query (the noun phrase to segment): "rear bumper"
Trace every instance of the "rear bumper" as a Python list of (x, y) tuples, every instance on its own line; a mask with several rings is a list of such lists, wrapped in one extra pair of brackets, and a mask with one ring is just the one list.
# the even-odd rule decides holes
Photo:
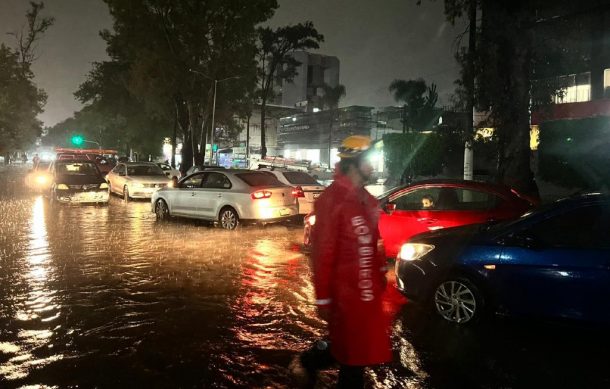
[(276, 221), (284, 221), (292, 218), (298, 215), (298, 208), (296, 204), (283, 206), (265, 206), (264, 203), (255, 203), (245, 209), (241, 209), (242, 213), (239, 217), (243, 220), (248, 220), (269, 223)]

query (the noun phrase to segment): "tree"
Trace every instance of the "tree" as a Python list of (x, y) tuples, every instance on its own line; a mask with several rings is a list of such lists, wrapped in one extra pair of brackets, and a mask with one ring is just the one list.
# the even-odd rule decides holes
[(398, 102), (403, 102), (402, 120), (403, 126), (403, 134), (410, 130), (421, 131), (430, 128), (438, 118), (438, 114), (435, 108), (438, 98), (435, 83), (428, 86), (422, 78), (415, 80), (395, 80), (390, 84), (389, 89), (393, 94), (394, 99)]
[(346, 91), (345, 86), (340, 84), (334, 87), (327, 84), (323, 84), (323, 95), (321, 100), (322, 106), (328, 109), (329, 123), (328, 145), (329, 149), (329, 154), (328, 158), (329, 164), (329, 169), (332, 160), (331, 156), (332, 144), (332, 135), (333, 125), (336, 119), (338, 112), (338, 107), (340, 99), (346, 95)]
[[(231, 123), (231, 110), (244, 91), (253, 87), (255, 71), (256, 25), (268, 19), (277, 5), (276, 0), (260, 0), (210, 1), (194, 0), (177, 2), (168, 0), (136, 0), (128, 2), (117, 0), (105, 0), (114, 19), (113, 30), (100, 33), (106, 42), (110, 61), (97, 64), (77, 93), (80, 100), (89, 104), (104, 102), (98, 108), (112, 108), (109, 112), (119, 112), (125, 117), (137, 139), (150, 138), (152, 134), (141, 124), (142, 114), (164, 123), (169, 132), (176, 126), (182, 137), (182, 172), (186, 171), (193, 162), (202, 163), (209, 132), (213, 130), (208, 119), (211, 112), (211, 96), (214, 80), (240, 75), (240, 80), (223, 83), (217, 94), (218, 123)], [(130, 107), (123, 107), (113, 101), (112, 95), (117, 95)], [(101, 80), (112, 81), (110, 86)]]
[(53, 18), (40, 18), (40, 12), (44, 7), (43, 3), (30, 2), (31, 7), (26, 14), (28, 24), (18, 33), (11, 33), (17, 40), (17, 49), (12, 49), (4, 44), (0, 44), (0, 137), (2, 144), (0, 152), (7, 153), (13, 149), (23, 149), (34, 143), (35, 139), (40, 136), (42, 124), (37, 117), (43, 110), (47, 97), (46, 93), (41, 89), (37, 88), (33, 81), (34, 75), (30, 68), (35, 58), (35, 47), (34, 43), (40, 39), (42, 34), (53, 24)]
[(268, 27), (262, 27), (258, 29), (258, 50), (257, 54), (258, 64), (259, 91), (261, 115), (261, 157), (265, 158), (267, 153), (265, 132), (266, 108), (268, 101), (274, 97), (274, 86), (277, 81), (286, 82), (291, 82), (297, 74), (296, 67), (301, 64), (290, 55), (293, 51), (319, 48), (319, 43), (324, 41), (324, 37), (314, 28), (313, 23), (309, 21), (292, 26), (280, 27), (274, 30)]
[(17, 42), (17, 51), (20, 57), (20, 61), (23, 66), (29, 68), (36, 58), (35, 53), (35, 44), (42, 36), (54, 23), (54, 17), (41, 17), (40, 13), (44, 8), (44, 3), (30, 1), (30, 9), (26, 12), (27, 26), (22, 27), (21, 31), (8, 33), (13, 36), (14, 36)]
[[(477, 14), (476, 9), (481, 13), (480, 26), (477, 30), (472, 70), (468, 70), (471, 62), (467, 53), (462, 49), (457, 56), (463, 68), (459, 95), (472, 96), (477, 109), (489, 113), (488, 125), (494, 127), (497, 147), (497, 180), (530, 194), (536, 195), (538, 190), (530, 167), (529, 132), (529, 116), (531, 111), (549, 104), (554, 96), (561, 95), (564, 85), (556, 80), (556, 76), (577, 73), (591, 68), (590, 64), (602, 50), (591, 50), (591, 40), (596, 24), (592, 18), (608, 10), (608, 6), (594, 0), (585, 0), (579, 3), (576, 12), (573, 3), (566, 0), (550, 2), (546, 0), (501, 2), (490, 0), (445, 0), (445, 11), (448, 21), (453, 21), (465, 14)], [(473, 92), (468, 92), (472, 79), (476, 79)]]

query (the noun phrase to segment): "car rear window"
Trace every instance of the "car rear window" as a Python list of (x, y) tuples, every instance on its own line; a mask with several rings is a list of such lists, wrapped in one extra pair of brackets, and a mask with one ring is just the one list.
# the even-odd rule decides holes
[(304, 172), (283, 172), (282, 174), (285, 176), (289, 183), (296, 185), (320, 185), (313, 177), (308, 174)]
[(250, 173), (240, 173), (236, 174), (236, 176), (250, 186), (279, 186), (283, 185), (276, 177), (270, 174), (263, 172), (254, 172)]
[(96, 176), (100, 174), (97, 168), (94, 163), (88, 162), (60, 162), (56, 164), (56, 170), (57, 174), (66, 175), (79, 175)]
[(162, 170), (156, 165), (127, 165), (128, 176), (165, 176)]

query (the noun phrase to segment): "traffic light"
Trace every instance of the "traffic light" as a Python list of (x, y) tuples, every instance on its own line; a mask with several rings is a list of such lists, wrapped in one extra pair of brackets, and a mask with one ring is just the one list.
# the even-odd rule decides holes
[(84, 138), (80, 135), (73, 135), (71, 139), (71, 143), (76, 146), (81, 146), (84, 142)]
[(213, 152), (217, 152), (218, 150), (218, 144), (213, 144), (212, 146), (212, 150)]

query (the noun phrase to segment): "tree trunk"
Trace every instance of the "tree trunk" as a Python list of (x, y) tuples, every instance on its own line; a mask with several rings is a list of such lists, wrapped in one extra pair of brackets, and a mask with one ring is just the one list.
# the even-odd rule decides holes
[(261, 124), (260, 128), (261, 134), (261, 159), (265, 158), (267, 154), (266, 141), (266, 129), (265, 125), (266, 117), (266, 99), (262, 99), (261, 105), (260, 110), (261, 108)]
[(506, 65), (505, 90), (510, 92), (510, 98), (504, 100), (503, 106), (498, 107), (501, 116), (499, 122), (499, 148), (498, 177), (499, 181), (516, 189), (522, 193), (538, 197), (539, 195), (530, 164), (531, 157), (530, 144), (530, 95), (532, 56), (532, 41), (531, 30), (523, 29), (518, 21), (526, 20), (527, 8), (522, 2), (521, 14), (517, 13), (512, 19), (515, 32), (520, 30), (520, 34), (511, 34), (510, 29), (506, 29), (503, 45), (499, 60), (504, 61)]
[(250, 152), (250, 121), (251, 115), (252, 114), (248, 113), (247, 118), (246, 137), (246, 164), (248, 169), (250, 166), (249, 158)]
[(177, 140), (177, 134), (178, 120), (177, 113), (175, 113), (174, 116), (174, 122), (172, 138), (172, 148), (171, 161), (171, 165), (174, 169), (176, 167), (175, 158), (176, 154)]

